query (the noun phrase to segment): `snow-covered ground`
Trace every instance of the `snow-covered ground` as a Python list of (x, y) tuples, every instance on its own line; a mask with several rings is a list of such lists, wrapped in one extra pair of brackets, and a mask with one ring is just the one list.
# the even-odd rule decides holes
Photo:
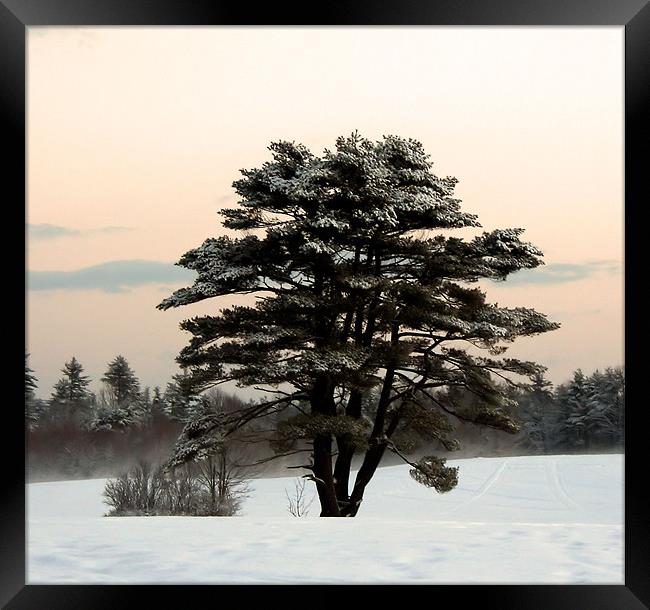
[(357, 519), (318, 519), (317, 500), (306, 518), (293, 518), (287, 511), (285, 489), (291, 493), (296, 477), (255, 480), (253, 493), (244, 506), (243, 517), (103, 517), (109, 508), (101, 502), (104, 479), (28, 484), (28, 584), (65, 583), (297, 583), (623, 583), (623, 455), (596, 455), (592, 456), (547, 456), (461, 459), (448, 462), (460, 467), (458, 488), (441, 495), (414, 482), (408, 475), (408, 466), (382, 467), (366, 491), (366, 498)]

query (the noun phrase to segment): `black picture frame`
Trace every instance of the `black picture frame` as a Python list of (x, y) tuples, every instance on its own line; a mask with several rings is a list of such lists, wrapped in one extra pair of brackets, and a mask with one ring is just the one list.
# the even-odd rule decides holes
[[(333, 2), (315, 7), (309, 3), (268, 3), (252, 9), (249, 4), (199, 0), (0, 0), (0, 113), (5, 154), (3, 173), (4, 210), (19, 215), (25, 211), (25, 48), (27, 27), (49, 25), (350, 25), (619, 26), (625, 28), (625, 276), (643, 282), (635, 273), (633, 227), (639, 227), (638, 211), (648, 202), (648, 120), (650, 81), (650, 7), (647, 0), (442, 0), (386, 0), (379, 2), (359, 0), (347, 6)], [(641, 299), (635, 298), (633, 286), (625, 282), (625, 337), (626, 375), (632, 398), (626, 417), (625, 478), (625, 585), (439, 585), (427, 602), (436, 604), (440, 592), (453, 597), (455, 605), (479, 601), (481, 607), (496, 608), (617, 610), (643, 608), (650, 606), (650, 508), (643, 494), (647, 477), (644, 467), (644, 418), (642, 401), (634, 400), (640, 383), (636, 359), (627, 357), (639, 339), (628, 330), (630, 320), (636, 320)], [(206, 594), (214, 597), (214, 590), (204, 586), (148, 586), (25, 585), (25, 464), (15, 457), (25, 454), (24, 417), (19, 407), (23, 391), (15, 383), (15, 397), (4, 407), (4, 443), (11, 451), (5, 462), (5, 491), (1, 513), (0, 603), (7, 608), (110, 608), (134, 606), (134, 591), (150, 600), (154, 594), (163, 608), (188, 603), (188, 595)], [(4, 273), (5, 287), (25, 286), (25, 263), (21, 271), (13, 247), (5, 247), (5, 259), (13, 263)], [(11, 380), (22, 377), (22, 346), (5, 349), (12, 354)], [(264, 595), (284, 597), (283, 587), (257, 586)], [(323, 601), (332, 594), (331, 587), (316, 586)]]

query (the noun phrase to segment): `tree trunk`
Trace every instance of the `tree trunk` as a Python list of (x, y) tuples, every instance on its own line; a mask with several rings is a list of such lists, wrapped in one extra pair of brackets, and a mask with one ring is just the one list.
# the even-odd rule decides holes
[[(364, 494), (365, 488), (374, 475), (377, 468), (384, 454), (388, 440), (396, 428), (399, 416), (395, 415), (385, 431), (386, 416), (395, 374), (394, 365), (389, 365), (386, 371), (382, 389), (378, 403), (375, 420), (369, 441), (369, 446), (360, 469), (357, 475), (352, 493), (348, 501), (344, 504), (341, 512), (343, 516), (356, 516)], [(391, 331), (391, 343), (394, 345), (398, 343), (399, 324), (393, 323)], [(347, 480), (345, 490), (347, 498)], [(348, 464), (348, 479), (349, 477), (349, 466)], [(350, 455), (350, 464), (352, 459)]]
[(333, 479), (331, 458), (332, 438), (328, 435), (319, 435), (314, 440), (314, 457), (313, 474), (316, 480), (316, 486), (321, 506), (320, 517), (333, 517), (340, 516)]
[[(341, 435), (336, 437), (338, 454), (336, 461), (334, 470), (335, 490), (338, 503), (341, 510), (349, 503), (349, 482), (351, 466), (355, 451), (355, 446), (349, 435)], [(353, 390), (350, 395), (346, 409), (346, 415), (357, 419), (361, 416), (362, 393), (357, 390)]]
[(349, 500), (349, 482), (351, 465), (354, 454), (354, 446), (347, 435), (340, 435), (336, 437), (337, 447), (337, 457), (334, 468), (334, 482), (337, 501), (340, 506), (345, 505)]
[(342, 516), (351, 517), (356, 516), (363, 498), (364, 492), (367, 485), (373, 477), (386, 449), (386, 442), (383, 441), (374, 443), (367, 451), (364, 460), (356, 478), (354, 487), (348, 504), (342, 512)]
[[(318, 434), (313, 440), (313, 465), (312, 469), (321, 506), (321, 517), (340, 516), (337, 500), (332, 469), (332, 439), (331, 434)], [(335, 417), (336, 411), (333, 395), (334, 387), (327, 375), (322, 375), (316, 381), (312, 390), (311, 400), (312, 412)]]
[(348, 503), (342, 512), (342, 516), (351, 517), (356, 516), (362, 502), (365, 489), (368, 484), (374, 475), (382, 459), (389, 440), (397, 428), (400, 420), (400, 413), (396, 412), (391, 418), (384, 434), (381, 438), (371, 438), (371, 444), (365, 455), (364, 460), (356, 478), (354, 487)]

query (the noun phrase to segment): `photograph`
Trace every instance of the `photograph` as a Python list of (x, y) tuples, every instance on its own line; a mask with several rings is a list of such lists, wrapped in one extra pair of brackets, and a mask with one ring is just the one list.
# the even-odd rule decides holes
[(625, 29), (620, 26), (375, 26), (107, 26), (33, 25), (25, 30), (25, 271), (26, 295), (25, 394), (25, 576), (27, 585), (236, 584), (624, 585), (624, 545), (625, 375), (624, 277), (625, 185)]

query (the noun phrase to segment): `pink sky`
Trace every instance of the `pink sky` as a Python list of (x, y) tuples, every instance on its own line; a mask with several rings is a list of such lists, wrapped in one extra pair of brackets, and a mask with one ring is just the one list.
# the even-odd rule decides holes
[[(221, 231), (217, 210), (236, 202), (231, 185), (240, 168), (255, 167), (268, 158), (268, 142), (280, 139), (301, 141), (318, 153), (355, 129), (373, 140), (389, 133), (419, 139), (432, 157), (436, 174), (457, 176), (465, 209), (478, 214), (484, 228), (523, 227), (527, 238), (544, 251), (549, 272), (571, 264), (572, 281), (538, 281), (509, 285), (486, 285), (489, 299), (502, 305), (533, 306), (563, 324), (561, 330), (514, 345), (509, 353), (547, 364), (552, 381), (563, 382), (574, 368), (592, 369), (623, 364), (623, 28), (169, 28), (28, 28), (28, 224), (28, 271), (37, 272), (73, 271), (116, 260), (174, 262), (182, 253)], [(212, 302), (162, 313), (154, 308), (177, 284), (162, 281), (114, 292), (93, 288), (32, 289), (28, 294), (28, 350), (40, 384), (38, 394), (47, 397), (63, 363), (74, 354), (96, 380), (117, 353), (125, 355), (145, 385), (164, 385), (176, 370), (174, 357), (187, 340), (178, 328), (178, 320), (212, 311), (221, 304)]]

